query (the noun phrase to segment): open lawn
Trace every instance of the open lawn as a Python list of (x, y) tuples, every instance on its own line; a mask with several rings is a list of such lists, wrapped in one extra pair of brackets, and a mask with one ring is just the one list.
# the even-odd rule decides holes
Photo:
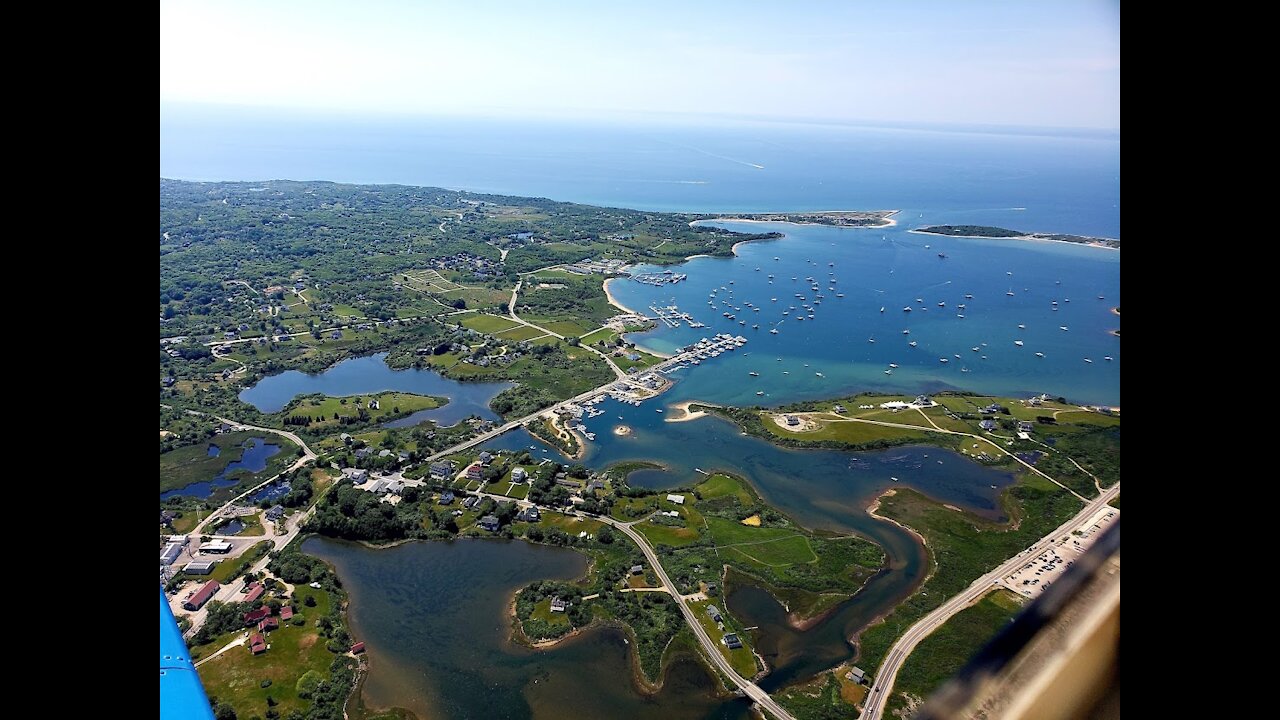
[(542, 336), (546, 334), (541, 330), (524, 325), (516, 325), (509, 329), (495, 334), (500, 339), (515, 342), (527, 340)]
[(645, 516), (657, 508), (657, 496), (645, 496), (641, 497), (617, 497), (609, 515), (618, 520), (629, 521)]
[(579, 337), (584, 334), (590, 333), (595, 326), (576, 320), (571, 320), (529, 317), (521, 316), (525, 320), (565, 337)]
[(636, 531), (641, 533), (653, 545), (664, 544), (676, 547), (686, 545), (696, 541), (700, 536), (698, 530), (692, 527), (675, 527), (655, 524), (645, 521), (632, 526)]
[(460, 322), (466, 327), (483, 333), (494, 334), (519, 326), (520, 324), (510, 319), (486, 314), (476, 313), (462, 316)]
[(608, 328), (603, 327), (580, 338), (583, 344), (589, 344), (594, 346), (596, 343), (603, 340), (605, 344), (611, 346), (618, 337), (618, 333)]
[[(854, 421), (820, 421), (824, 426), (817, 430), (809, 432), (793, 432), (777, 424), (769, 413), (760, 413), (763, 426), (776, 436), (809, 440), (831, 440), (856, 444), (880, 441), (925, 440), (929, 439), (929, 433), (889, 427)], [(897, 413), (905, 418), (896, 417), (885, 422), (922, 425), (927, 423), (918, 413), (910, 412), (915, 416), (912, 422), (906, 411)]]
[[(751, 639), (750, 634), (742, 630), (739, 624), (729, 615), (724, 602), (718, 599), (689, 602), (691, 610), (709, 636), (716, 641), (719, 651), (730, 663), (738, 674), (750, 680), (759, 670), (756, 658), (751, 649)], [(721, 639), (729, 632), (736, 632), (743, 643), (743, 647), (731, 651)], [(716, 605), (722, 615), (725, 629), (721, 630), (706, 611), (708, 605)]]
[[(377, 421), (441, 406), (447, 402), (447, 398), (396, 392), (387, 392), (371, 395), (313, 398), (303, 398), (281, 413), (285, 417), (309, 417), (314, 420), (307, 428), (340, 427), (340, 422), (334, 416), (357, 417), (361, 409), (366, 409), (372, 420)], [(377, 402), (378, 409), (369, 409), (370, 402)]]
[(702, 483), (696, 486), (695, 490), (700, 494), (703, 500), (711, 500), (727, 496), (735, 496), (743, 507), (748, 506), (752, 504), (752, 495), (738, 479), (722, 473), (715, 473)]
[(575, 536), (584, 531), (594, 536), (604, 524), (596, 520), (573, 517), (553, 512), (542, 513), (541, 523), (544, 527), (553, 527)]
[(568, 626), (570, 622), (566, 614), (562, 612), (552, 612), (550, 608), (551, 598), (544, 598), (534, 605), (534, 609), (530, 615), (531, 619), (545, 622), (553, 626)]
[(252, 563), (261, 558), (262, 554), (270, 550), (272, 542), (264, 540), (255, 544), (239, 556), (235, 558), (223, 559), (218, 563), (207, 578), (216, 580), (221, 584), (225, 585), (230, 583), (247, 569)]
[[(623, 356), (612, 358), (617, 365), (626, 372), (634, 367), (644, 368), (659, 364), (663, 359), (639, 349), (629, 349)], [(635, 354), (639, 356), (639, 360), (631, 360), (625, 356), (627, 354)]]
[(747, 526), (735, 521), (717, 517), (706, 517), (705, 521), (720, 552), (732, 554), (750, 564), (778, 567), (794, 564), (815, 562), (817, 558), (808, 541), (803, 535), (793, 530), (781, 528), (760, 528)]
[[(234, 706), (238, 717), (264, 716), (269, 708), (266, 698), (271, 697), (277, 704), (273, 707), (284, 718), (295, 709), (305, 713), (311, 702), (298, 697), (296, 685), (304, 673), (313, 670), (327, 678), (334, 655), (327, 650), (324, 638), (320, 637), (315, 625), (315, 620), (327, 613), (330, 600), (327, 592), (301, 586), (296, 593), (299, 615), (307, 622), (301, 627), (286, 623), (268, 636), (269, 649), (261, 655), (253, 656), (246, 645), (234, 648), (200, 666), (198, 671), (208, 697)], [(305, 595), (315, 595), (317, 607), (307, 607), (302, 603)], [(265, 680), (271, 680), (269, 687), (261, 687)]]

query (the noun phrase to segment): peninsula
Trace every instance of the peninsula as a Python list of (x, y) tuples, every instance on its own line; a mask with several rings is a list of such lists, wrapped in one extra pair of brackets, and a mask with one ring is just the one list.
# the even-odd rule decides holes
[(899, 210), (885, 210), (883, 211), (821, 211), (790, 213), (749, 213), (711, 214), (700, 216), (700, 220), (728, 220), (762, 222), (784, 222), (788, 223), (826, 225), (841, 227), (863, 227), (867, 228), (888, 227), (897, 224), (892, 217)]
[(967, 225), (937, 225), (910, 230), (914, 233), (940, 235), (958, 237), (1005, 239), (1043, 240), (1081, 244), (1120, 249), (1120, 239), (1104, 238), (1058, 233), (1026, 232), (991, 226)]

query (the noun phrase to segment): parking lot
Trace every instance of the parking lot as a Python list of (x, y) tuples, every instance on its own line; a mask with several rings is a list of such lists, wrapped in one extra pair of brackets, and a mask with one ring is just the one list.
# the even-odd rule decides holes
[(1001, 584), (1019, 595), (1031, 599), (1036, 597), (1065, 571), (1092, 543), (1094, 538), (1119, 515), (1120, 510), (1108, 506), (1101, 509), (1041, 554), (1033, 557), (1028, 556), (1027, 561), (1018, 570), (1002, 579)]

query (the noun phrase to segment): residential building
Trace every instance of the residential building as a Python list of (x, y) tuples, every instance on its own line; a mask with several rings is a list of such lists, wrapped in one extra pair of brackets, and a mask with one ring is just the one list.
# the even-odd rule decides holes
[(291, 619), (294, 615), (293, 609), (291, 605), (282, 605), (280, 612), (280, 617), (281, 621), (287, 621)]
[(1027, 421), (1019, 421), (1017, 426), (1018, 432), (1024, 432), (1029, 433), (1034, 431), (1034, 423)]
[(454, 501), (455, 497), (454, 493), (450, 491), (444, 491), (439, 498), (439, 505), (449, 505)]
[[(363, 484), (368, 478), (368, 474), (367, 470), (359, 469), (351, 472), (349, 476), (354, 484)], [(358, 449), (357, 454), (360, 452)]]
[(183, 603), (183, 607), (188, 610), (195, 611), (200, 609), (217, 591), (221, 585), (216, 581), (210, 580)]
[(566, 611), (568, 604), (566, 601), (558, 597), (554, 597), (550, 603), (550, 608), (551, 612), (560, 612), (562, 613)]
[(242, 614), (243, 622), (246, 627), (254, 626), (267, 617), (271, 616), (271, 610), (269, 606), (264, 605), (254, 610)]
[(466, 471), (466, 478), (469, 480), (479, 481), (483, 479), (483, 467), (481, 463), (477, 462), (470, 465)]
[(735, 633), (729, 633), (724, 636), (723, 640), (730, 650), (742, 648), (743, 644), (739, 638)]
[(491, 463), (493, 459), (493, 455), (487, 451), (482, 451), (478, 457), (478, 461), (483, 465), (487, 465)]
[(496, 532), (499, 528), (499, 520), (494, 515), (486, 515), (479, 520), (478, 524), (481, 528), (491, 532)]
[(722, 622), (722, 616), (716, 605), (709, 605), (706, 609), (708, 614), (713, 621), (717, 623)]
[(511, 477), (511, 481), (517, 483), (525, 482), (528, 478), (528, 474), (523, 467), (517, 467), (512, 470)]
[(243, 602), (255, 602), (265, 593), (265, 587), (259, 583), (255, 582), (250, 585), (248, 591), (241, 600)]
[(685, 497), (683, 495), (669, 494), (665, 497), (669, 501), (678, 504), (683, 505), (685, 501)]
[(365, 650), (365, 643), (362, 641), (356, 643), (351, 647), (350, 652), (353, 654), (362, 654)]
[(791, 426), (795, 426), (799, 425), (799, 417), (792, 415), (786, 415), (784, 419), (786, 425)]
[(639, 575), (643, 573), (644, 569), (643, 565), (638, 564), (630, 567), (629, 571), (631, 575)]
[(267, 648), (265, 638), (261, 633), (255, 633), (249, 640), (250, 649), (252, 654), (257, 655), (265, 652)]
[(266, 511), (266, 520), (273, 522), (280, 520), (284, 515), (285, 510), (282, 505), (277, 504)]
[(995, 430), (998, 426), (997, 421), (990, 419), (983, 419), (979, 424), (980, 428), (985, 431), (990, 431)]
[(259, 621), (257, 627), (260, 632), (267, 632), (278, 629), (279, 625), (279, 619), (273, 616), (269, 616)]
[(850, 669), (850, 670), (845, 676), (846, 678), (862, 685), (865, 681), (865, 674), (863, 670), (855, 666)]
[(441, 481), (450, 479), (453, 471), (452, 463), (445, 461), (431, 463), (430, 470), (430, 475), (432, 479)]

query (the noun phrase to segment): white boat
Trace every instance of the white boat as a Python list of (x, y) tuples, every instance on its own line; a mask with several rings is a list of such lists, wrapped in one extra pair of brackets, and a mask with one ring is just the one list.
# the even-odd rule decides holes
[(763, 396), (765, 393), (762, 391), (757, 391), (756, 394), (758, 396)]
[(773, 329), (771, 329), (770, 332), (772, 334), (779, 334), (779, 331), (775, 328)]
[(869, 343), (874, 343), (875, 341), (874, 337), (870, 337), (868, 340)]
[(896, 477), (892, 477), (891, 475), (891, 479), (893, 482), (897, 482), (900, 480)]
[(1020, 324), (1016, 327), (1018, 327), (1018, 329), (1024, 329), (1026, 328), (1025, 324)]
[(1020, 347), (1024, 345), (1024, 342), (1021, 340), (1015, 340), (1014, 343), (1015, 345)]
[(880, 309), (880, 313), (884, 313), (885, 311), (885, 307), (882, 306)]
[(822, 372), (817, 372), (814, 374), (818, 377), (825, 377)]
[(1036, 352), (1035, 355), (1040, 358), (1046, 357), (1045, 356), (1043, 352), (1042, 352)]
[(758, 377), (759, 373), (755, 371), (752, 371), (748, 374), (752, 377)]
[(1060, 326), (1060, 330), (1064, 331), (1068, 331), (1068, 326)]
[(949, 362), (949, 359), (947, 358), (940, 358), (940, 362), (945, 364)]
[(954, 354), (954, 357), (957, 359), (961, 359), (961, 355), (957, 353), (958, 354)]
[(894, 369), (898, 368), (899, 366), (895, 363), (890, 363), (889, 366), (889, 368)]
[(980, 352), (980, 348), (976, 346), (974, 347), (973, 347), (970, 349), (974, 352)]
[(886, 369), (883, 374), (890, 375), (892, 374), (892, 369)]
[(1111, 361), (1114, 359), (1110, 356), (1105, 356), (1104, 359), (1106, 361)]
[(912, 308), (908, 306), (906, 306), (903, 308), (903, 312), (911, 312), (912, 310)]
[(1087, 363), (1088, 363), (1092, 364), (1093, 362), (1091, 359), (1087, 358), (1086, 358), (1083, 360)]
[(915, 347), (917, 346), (917, 342), (916, 341), (912, 341), (907, 344), (911, 347)]
[(905, 335), (910, 334), (910, 333), (909, 329), (905, 329), (901, 332)]

